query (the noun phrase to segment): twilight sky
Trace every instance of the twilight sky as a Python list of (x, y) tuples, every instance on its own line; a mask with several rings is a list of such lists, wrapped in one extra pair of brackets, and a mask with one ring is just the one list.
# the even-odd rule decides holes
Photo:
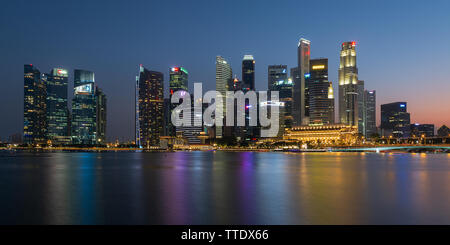
[(108, 97), (108, 139), (132, 139), (134, 132), (134, 84), (140, 63), (149, 69), (164, 72), (167, 85), (169, 66), (182, 65), (188, 69), (190, 88), (194, 82), (203, 82), (204, 92), (215, 88), (215, 55), (221, 55), (231, 62), (234, 74), (241, 78), (241, 61), (245, 53), (254, 55), (256, 62), (256, 87), (260, 90), (267, 89), (267, 66), (273, 64), (286, 64), (290, 68), (296, 65), (296, 50), (298, 39), (302, 37), (311, 40), (311, 58), (325, 57), (329, 59), (329, 78), (336, 83), (339, 60), (340, 43), (355, 40), (357, 44), (357, 59), (360, 80), (365, 80), (366, 88), (377, 90), (377, 116), (379, 121), (379, 104), (407, 100), (412, 122), (442, 124), (450, 125), (450, 1), (443, 0), (425, 1), (349, 1), (249, 0), (135, 1), (42, 1), (7, 0), (0, 3), (0, 81), (3, 91), (0, 101), (0, 138), (4, 139), (14, 133), (22, 132), (23, 122), (23, 65), (31, 63), (43, 72), (48, 72), (55, 67), (70, 69), (69, 94), (72, 94), (74, 68), (95, 71), (97, 84), (102, 87)]

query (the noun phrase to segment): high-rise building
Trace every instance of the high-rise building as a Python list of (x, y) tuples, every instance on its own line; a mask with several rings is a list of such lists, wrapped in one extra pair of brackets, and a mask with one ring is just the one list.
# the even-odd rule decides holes
[(163, 122), (164, 112), (163, 103), (164, 105), (164, 82), (163, 73), (155, 71), (150, 71), (146, 69), (141, 64), (139, 74), (136, 78), (136, 120), (135, 118), (136, 126), (136, 143), (139, 147), (158, 146), (160, 142), (160, 136), (163, 136), (164, 128)]
[(95, 95), (96, 103), (96, 130), (97, 144), (106, 144), (106, 139), (107, 119), (107, 100), (106, 96), (102, 90), (100, 88), (96, 87)]
[(305, 93), (308, 97), (306, 101), (306, 107), (305, 105), (306, 115), (309, 115), (309, 120), (310, 124), (334, 124), (334, 95), (332, 85), (328, 78), (328, 59), (324, 58), (319, 59), (310, 59), (310, 73), (305, 74), (307, 92)]
[(306, 84), (305, 81), (305, 75), (309, 74), (310, 66), (310, 41), (303, 38), (299, 40), (297, 51), (298, 61), (298, 65), (297, 70), (290, 74), (293, 78), (294, 85), (293, 90), (293, 103), (292, 112), (294, 123), (296, 126), (309, 124), (309, 119), (306, 114), (306, 107), (307, 97), (305, 93)]
[(40, 144), (45, 143), (46, 139), (46, 100), (46, 76), (41, 77), (41, 73), (37, 68), (30, 64), (31, 65), (24, 65), (24, 121), (23, 142), (29, 144)]
[[(243, 92), (245, 93), (249, 91), (255, 91), (255, 60), (253, 55), (244, 55), (242, 62), (242, 78), (241, 87)], [(247, 141), (254, 141), (258, 137), (259, 129), (258, 125), (256, 126), (250, 126), (250, 113), (251, 107), (247, 100), (245, 103), (245, 126), (243, 129), (243, 135), (244, 137), (240, 140)]]
[(97, 143), (97, 104), (95, 90), (95, 76), (93, 72), (84, 70), (76, 70), (74, 72), (74, 95), (72, 103), (72, 122), (71, 126), (72, 130), (72, 140), (73, 144), (92, 145)]
[(410, 133), (410, 113), (407, 112), (407, 102), (395, 102), (393, 103), (385, 104), (381, 105), (381, 126), (382, 136), (388, 137), (391, 136), (398, 138), (405, 138), (409, 137)]
[(268, 90), (270, 91), (274, 91), (276, 86), (281, 82), (282, 83), (286, 82), (288, 80), (287, 65), (269, 65), (268, 68)]
[(410, 136), (413, 137), (433, 137), (434, 135), (434, 124), (423, 124), (415, 123), (410, 125)]
[[(183, 67), (172, 67), (169, 71), (169, 88), (170, 96), (172, 96), (175, 92), (180, 91), (188, 91), (188, 71)], [(169, 132), (170, 136), (176, 136), (176, 132), (181, 130), (181, 128), (179, 128), (175, 127), (173, 123), (170, 120), (169, 127)], [(171, 102), (170, 107), (170, 114), (171, 116), (173, 109), (177, 108), (177, 104), (172, 104)], [(184, 117), (180, 114), (180, 118)]]
[(242, 63), (242, 86), (244, 90), (248, 91), (252, 90), (253, 92), (255, 89), (255, 61), (253, 56), (251, 55), (244, 55), (244, 57)]
[(372, 91), (365, 90), (364, 96), (365, 112), (365, 132), (364, 134), (366, 138), (371, 137), (377, 133), (376, 122), (376, 91), (374, 90), (370, 90)]
[[(218, 93), (219, 91), (222, 96), (223, 108), (223, 114), (221, 119), (217, 118), (216, 120), (220, 120), (224, 121), (224, 120), (226, 113), (226, 91), (230, 91), (233, 90), (229, 85), (231, 84), (232, 78), (232, 70), (230, 64), (221, 56), (216, 56), (216, 90)], [(216, 138), (222, 138), (224, 133), (223, 127), (219, 126), (216, 126), (215, 130)]]
[[(282, 102), (282, 112), (280, 109), (280, 122), (282, 122), (280, 129), (281, 134), (284, 128), (292, 128), (293, 119), (292, 114), (293, 92), (293, 79), (288, 77), (286, 65), (275, 65), (273, 66), (269, 66), (268, 71), (268, 80), (269, 92), (274, 91), (279, 91), (279, 101)], [(271, 101), (270, 92), (268, 95), (268, 100)]]
[(357, 91), (358, 117), (358, 133), (362, 135), (365, 135), (366, 129), (366, 117), (365, 98), (364, 100), (365, 95), (364, 82), (363, 80), (359, 80), (356, 87)]
[(67, 103), (68, 97), (68, 71), (64, 69), (54, 68), (49, 75), (47, 73), (47, 97), (46, 101), (47, 105), (47, 137), (49, 141), (53, 144), (59, 145), (64, 144), (71, 144), (71, 139), (69, 133), (68, 126), (69, 112)]
[(358, 102), (357, 97), (358, 71), (356, 61), (356, 44), (353, 40), (352, 42), (345, 42), (342, 44), (342, 48), (340, 52), (340, 65), (338, 74), (339, 86), (339, 111), (340, 123), (349, 125), (353, 126), (357, 126), (359, 118), (358, 115)]

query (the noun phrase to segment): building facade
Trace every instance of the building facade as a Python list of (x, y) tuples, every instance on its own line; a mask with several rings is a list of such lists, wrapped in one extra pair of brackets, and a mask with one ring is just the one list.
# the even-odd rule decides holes
[(354, 126), (358, 126), (359, 117), (358, 116), (358, 102), (357, 97), (358, 71), (356, 61), (356, 42), (344, 42), (341, 47), (340, 56), (340, 64), (338, 73), (339, 87), (339, 113), (340, 123)]
[(301, 125), (305, 125), (309, 124), (309, 119), (306, 114), (306, 105), (307, 97), (305, 93), (306, 84), (305, 81), (305, 75), (309, 73), (310, 67), (310, 46), (311, 42), (303, 38), (302, 37), (299, 41), (297, 49), (298, 66), (296, 70), (291, 75), (293, 78), (294, 85), (293, 88), (293, 105), (292, 110), (293, 120), (294, 120), (293, 124), (298, 126)]
[(434, 132), (435, 129), (434, 124), (423, 124), (415, 123), (410, 125), (410, 137), (432, 137), (435, 135)]
[(398, 138), (406, 138), (410, 136), (410, 115), (407, 111), (407, 102), (395, 102), (393, 103), (385, 104), (381, 105), (381, 125), (380, 127), (382, 132), (382, 136), (387, 137), (392, 136)]
[(160, 136), (163, 136), (164, 128), (163, 122), (164, 112), (164, 82), (163, 73), (155, 71), (146, 70), (141, 64), (139, 74), (136, 79), (136, 116), (135, 120), (136, 124), (135, 128), (136, 138), (136, 145), (142, 147), (159, 146), (160, 140)]
[(376, 121), (376, 91), (374, 90), (370, 90), (372, 91), (365, 90), (364, 98), (365, 106), (365, 131), (364, 136), (367, 138), (374, 136), (377, 132)]
[(309, 117), (310, 124), (334, 124), (334, 95), (332, 85), (328, 78), (328, 59), (323, 58), (321, 59), (310, 59), (310, 73), (306, 74), (306, 84), (307, 90), (306, 94), (308, 97), (305, 108), (306, 113)]
[(73, 144), (88, 145), (92, 145), (97, 143), (97, 104), (95, 90), (95, 76), (93, 72), (89, 71), (76, 69), (74, 72), (74, 96), (72, 102), (72, 121), (71, 125), (72, 131), (72, 140)]
[(69, 124), (70, 119), (67, 101), (68, 99), (68, 71), (60, 68), (54, 68), (47, 76), (47, 81), (46, 85), (47, 89), (47, 97), (46, 101), (47, 105), (47, 138), (50, 143), (56, 145), (70, 144), (72, 142), (70, 137)]
[[(188, 91), (188, 71), (183, 67), (172, 67), (169, 71), (169, 88), (170, 96), (172, 96), (175, 92), (180, 91)], [(175, 127), (173, 123), (170, 121), (169, 126), (169, 136), (176, 136), (177, 132), (181, 130), (181, 128), (179, 128)], [(169, 114), (171, 115), (173, 111), (177, 106), (177, 104), (172, 104), (171, 102), (170, 107), (170, 112)], [(180, 115), (180, 118), (182, 118), (182, 115)]]
[(46, 106), (46, 99), (47, 95), (46, 86), (46, 77), (41, 77), (41, 73), (37, 68), (30, 64), (31, 65), (24, 65), (24, 113), (23, 136), (23, 142), (27, 144), (41, 144), (46, 143), (46, 131), (47, 127)]
[(327, 145), (334, 145), (338, 144), (347, 145), (351, 145), (356, 143), (358, 139), (357, 135), (358, 131), (357, 126), (353, 126), (342, 124), (332, 124), (330, 125), (302, 126), (292, 128), (287, 130), (283, 137), (284, 140), (291, 141), (307, 143), (315, 143)]
[[(232, 70), (230, 65), (228, 61), (221, 56), (216, 56), (216, 62), (215, 60), (216, 70), (216, 91), (220, 92), (222, 96), (223, 108), (223, 113), (222, 118), (218, 118), (215, 120), (222, 120), (223, 122), (226, 114), (226, 91), (234, 90), (229, 86), (232, 82)], [(216, 138), (222, 138), (224, 135), (224, 127), (216, 126), (215, 131)]]
[(362, 135), (365, 135), (366, 129), (366, 117), (365, 98), (364, 80), (359, 80), (356, 87), (357, 89), (357, 98), (358, 118), (358, 133)]
[(107, 120), (107, 98), (103, 91), (99, 88), (97, 86), (95, 91), (96, 109), (96, 130), (97, 144), (105, 144), (107, 139), (106, 140)]

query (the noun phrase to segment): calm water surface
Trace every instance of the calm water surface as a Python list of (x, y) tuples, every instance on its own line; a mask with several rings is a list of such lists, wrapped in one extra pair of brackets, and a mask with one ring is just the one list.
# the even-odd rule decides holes
[(401, 154), (351, 153), (309, 153), (301, 154), (245, 152), (241, 153), (223, 152), (130, 153), (32, 153), (0, 152), (0, 224), (450, 224), (450, 154)]

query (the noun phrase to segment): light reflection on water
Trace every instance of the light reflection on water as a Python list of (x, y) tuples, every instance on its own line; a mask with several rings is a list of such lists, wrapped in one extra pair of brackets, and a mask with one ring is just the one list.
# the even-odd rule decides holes
[(130, 153), (15, 153), (1, 152), (0, 157), (0, 224), (450, 224), (450, 154), (409, 154), (395, 153), (387, 154), (365, 153), (317, 153), (295, 154), (291, 153), (223, 152)]

